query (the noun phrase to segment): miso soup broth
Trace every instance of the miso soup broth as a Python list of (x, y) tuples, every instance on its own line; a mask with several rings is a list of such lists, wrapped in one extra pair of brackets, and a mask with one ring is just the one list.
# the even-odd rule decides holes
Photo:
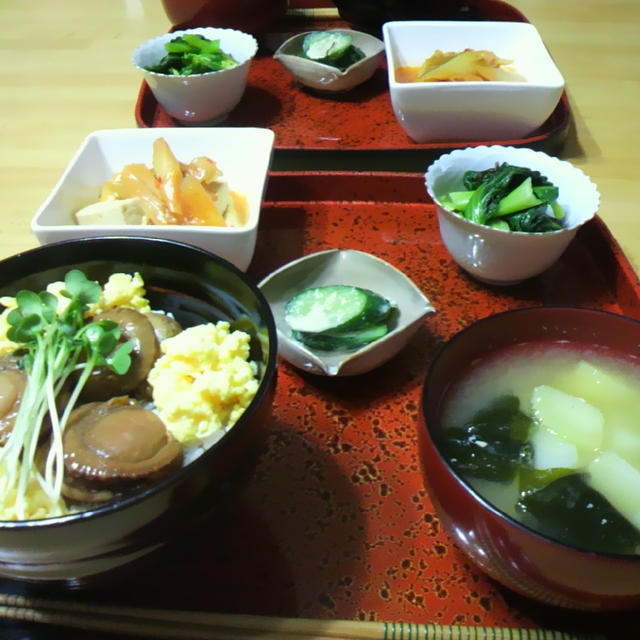
[(442, 451), (457, 471), (486, 499), (500, 509), (531, 527), (557, 540), (585, 549), (619, 553), (640, 553), (640, 374), (640, 362), (636, 359), (615, 355), (609, 350), (573, 343), (521, 343), (473, 363), (468, 372), (449, 392), (443, 410)]

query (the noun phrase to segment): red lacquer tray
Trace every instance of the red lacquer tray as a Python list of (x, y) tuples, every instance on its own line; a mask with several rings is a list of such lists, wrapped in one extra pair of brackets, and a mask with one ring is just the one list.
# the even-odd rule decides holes
[[(249, 272), (256, 281), (291, 259), (327, 248), (353, 248), (373, 253), (404, 271), (430, 297), (436, 309), (408, 346), (390, 362), (368, 374), (348, 379), (331, 379), (304, 374), (281, 361), (273, 415), (266, 427), (268, 439), (256, 469), (230, 490), (225, 504), (199, 526), (125, 580), (74, 595), (75, 599), (166, 608), (322, 618), (425, 622), (516, 627), (549, 627), (570, 631), (607, 629), (616, 640), (637, 625), (633, 616), (573, 614), (534, 603), (507, 591), (470, 565), (452, 541), (435, 514), (418, 465), (416, 435), (421, 385), (433, 352), (454, 333), (483, 316), (506, 309), (530, 305), (565, 304), (599, 308), (640, 318), (640, 286), (634, 271), (600, 218), (585, 224), (558, 263), (542, 275), (515, 287), (488, 287), (463, 274), (440, 243), (434, 206), (426, 197), (421, 174), (271, 173), (261, 220), (256, 253)], [(65, 631), (63, 636), (41, 628), (23, 627), (15, 638), (87, 640), (80, 632)], [(0, 581), (1, 591), (33, 591), (22, 586)], [(114, 638), (93, 633), (95, 639)]]
[[(372, 78), (352, 91), (332, 96), (315, 92), (298, 85), (280, 63), (272, 58), (274, 42), (280, 42), (286, 34), (349, 24), (336, 20), (313, 19), (289, 14), (273, 33), (262, 36), (260, 49), (250, 68), (246, 92), (240, 103), (221, 126), (253, 126), (270, 128), (276, 133), (273, 170), (317, 169), (422, 171), (432, 159), (451, 149), (481, 143), (469, 141), (417, 144), (406, 135), (394, 116), (388, 93), (386, 62), (382, 62)], [(529, 147), (556, 154), (561, 150), (570, 125), (570, 110), (567, 97), (564, 93), (558, 106), (538, 131), (523, 139), (494, 141), (495, 143)], [(142, 127), (171, 127), (180, 125), (159, 106), (147, 84), (143, 81), (135, 109), (136, 122)], [(467, 3), (467, 17), (479, 20), (528, 21), (524, 15), (512, 6), (500, 0), (473, 0)]]

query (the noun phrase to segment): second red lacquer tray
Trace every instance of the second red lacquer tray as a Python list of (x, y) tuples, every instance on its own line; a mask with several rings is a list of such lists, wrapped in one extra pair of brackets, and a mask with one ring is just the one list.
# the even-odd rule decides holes
[[(599, 308), (640, 319), (640, 287), (636, 275), (602, 220), (596, 217), (581, 229), (561, 259), (542, 275), (512, 287), (489, 287), (467, 276), (450, 258), (441, 242), (433, 203), (426, 196), (421, 173), (271, 173), (262, 213), (255, 256), (248, 272), (256, 282), (279, 266), (303, 255), (330, 248), (359, 249), (383, 258), (408, 275), (431, 300), (436, 309), (401, 354), (368, 374), (338, 380), (304, 373), (280, 361), (273, 415), (264, 426), (267, 438), (258, 463), (239, 486), (232, 487), (222, 506), (211, 496), (213, 513), (137, 572), (124, 580), (76, 595), (77, 599), (152, 607), (317, 618), (400, 621), (582, 631), (606, 630), (610, 638), (620, 638), (637, 625), (633, 614), (598, 615), (576, 614), (534, 603), (505, 590), (468, 562), (441, 524), (433, 508), (418, 461), (417, 438), (421, 387), (433, 354), (454, 333), (483, 316), (515, 307), (554, 304)], [(64, 632), (68, 640), (81, 640), (87, 636), (74, 631)], [(115, 636), (92, 633), (92, 639), (106, 640)], [(0, 581), (3, 592), (17, 588), (4, 582)]]
[[(312, 91), (296, 83), (282, 65), (272, 57), (274, 47), (288, 35), (304, 31), (351, 25), (338, 19), (315, 18), (311, 14), (290, 14), (268, 34), (261, 35), (259, 53), (251, 64), (246, 91), (240, 103), (220, 126), (265, 127), (275, 131), (275, 150), (273, 168), (279, 170), (317, 169), (422, 171), (434, 157), (454, 148), (480, 144), (476, 141), (415, 143), (405, 133), (393, 114), (388, 91), (386, 63), (382, 62), (372, 78), (352, 91), (333, 95)], [(526, 138), (511, 140), (488, 141), (492, 143), (531, 147), (554, 155), (560, 152), (568, 131), (571, 115), (567, 97), (564, 93), (555, 110), (541, 127)], [(135, 108), (136, 121), (140, 127), (164, 127), (181, 126), (157, 102), (147, 84), (143, 81)], [(528, 21), (521, 12), (501, 0), (473, 0), (467, 3), (471, 18), (477, 20)]]

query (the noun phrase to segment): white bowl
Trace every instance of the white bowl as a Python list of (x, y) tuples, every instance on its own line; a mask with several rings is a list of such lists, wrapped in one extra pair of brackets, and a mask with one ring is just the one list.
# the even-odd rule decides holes
[[(599, 192), (588, 176), (568, 162), (531, 149), (495, 145), (460, 149), (439, 157), (428, 169), (425, 175), (426, 189), (436, 205), (441, 238), (452, 258), (466, 271), (480, 280), (494, 284), (512, 284), (537, 275), (551, 266), (562, 254), (580, 227), (594, 216), (599, 206)], [(470, 221), (442, 206), (438, 200), (450, 192), (462, 189), (462, 174), (468, 170), (483, 170), (502, 162), (538, 170), (559, 188), (558, 202), (565, 210), (565, 229), (544, 233), (528, 233), (499, 230)]]
[[(145, 42), (134, 51), (132, 58), (133, 64), (140, 70), (156, 99), (170, 116), (187, 123), (200, 123), (207, 122), (211, 124), (224, 120), (232, 109), (239, 103), (244, 93), (250, 64), (257, 51), (258, 44), (252, 35), (237, 30), (211, 27), (202, 27), (170, 32)], [(146, 66), (157, 64), (166, 54), (165, 43), (185, 33), (201, 35), (211, 40), (220, 40), (220, 46), (223, 51), (233, 57), (238, 62), (238, 66), (214, 72), (184, 76), (175, 76), (157, 73), (145, 69)]]
[[(392, 105), (396, 118), (407, 134), (416, 142), (453, 141), (513, 140), (528, 136), (545, 122), (558, 103), (564, 88), (564, 81), (534, 25), (522, 22), (401, 21), (384, 23), (383, 36), (388, 66), (388, 78)], [(438, 49), (445, 52), (460, 52), (466, 49), (489, 50), (501, 58), (513, 61), (511, 67), (526, 80), (515, 82), (482, 81), (460, 82), (397, 82), (395, 74), (396, 67), (419, 66)]]
[[(365, 373), (384, 363), (400, 351), (421, 326), (425, 317), (435, 310), (430, 302), (409, 278), (390, 264), (372, 255), (360, 251), (332, 249), (311, 254), (289, 263), (274, 272), (260, 282), (259, 287), (270, 305), (275, 319), (278, 336), (278, 349), (281, 356), (295, 366), (310, 373), (331, 376), (347, 376)], [(291, 331), (284, 319), (285, 305), (292, 296), (304, 289), (331, 284), (343, 284), (357, 286), (374, 291), (394, 302), (398, 308), (397, 322), (384, 337), (355, 351), (315, 352), (292, 338)]]
[(301, 84), (320, 91), (339, 92), (346, 91), (366, 81), (373, 75), (377, 68), (384, 51), (384, 42), (369, 34), (347, 29), (331, 29), (332, 32), (352, 34), (353, 39), (352, 44), (363, 51), (366, 57), (342, 71), (332, 66), (311, 60), (295, 55), (302, 52), (302, 43), (305, 37), (309, 32), (300, 33), (289, 38), (278, 48), (273, 57), (281, 63)]
[[(275, 136), (271, 130), (255, 128), (150, 128), (104, 130), (93, 132), (85, 139), (49, 196), (37, 211), (31, 223), (31, 229), (41, 244), (91, 236), (118, 235), (156, 237), (179, 241), (203, 248), (230, 261), (243, 271), (249, 266), (254, 252), (259, 218)], [(248, 223), (239, 227), (181, 226), (175, 225), (77, 225), (73, 216), (75, 212), (97, 200), (103, 183), (127, 164), (142, 163), (151, 167), (153, 141), (160, 137), (164, 138), (178, 160), (185, 163), (197, 156), (208, 156), (218, 164), (231, 190), (246, 197), (248, 206)]]

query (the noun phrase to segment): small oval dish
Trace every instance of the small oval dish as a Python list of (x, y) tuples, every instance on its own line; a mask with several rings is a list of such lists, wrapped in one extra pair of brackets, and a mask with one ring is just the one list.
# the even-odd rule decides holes
[[(427, 315), (435, 310), (429, 300), (407, 276), (386, 261), (361, 251), (333, 249), (314, 253), (288, 263), (259, 282), (259, 287), (270, 305), (275, 319), (278, 335), (279, 354), (294, 366), (310, 373), (331, 376), (349, 376), (365, 373), (384, 363), (398, 353), (416, 332)], [(314, 351), (294, 339), (290, 328), (285, 320), (285, 306), (293, 296), (305, 289), (337, 284), (351, 285), (367, 289), (387, 298), (397, 306), (397, 311), (386, 335), (356, 350)]]
[(366, 81), (373, 75), (384, 52), (384, 43), (377, 38), (367, 33), (346, 29), (333, 29), (328, 33), (343, 34), (351, 36), (353, 46), (359, 49), (364, 53), (365, 57), (343, 70), (325, 63), (303, 57), (303, 42), (306, 36), (313, 32), (304, 32), (293, 36), (285, 41), (276, 51), (273, 57), (285, 67), (297, 81), (306, 86), (316, 90), (330, 92), (340, 92), (347, 91)]

